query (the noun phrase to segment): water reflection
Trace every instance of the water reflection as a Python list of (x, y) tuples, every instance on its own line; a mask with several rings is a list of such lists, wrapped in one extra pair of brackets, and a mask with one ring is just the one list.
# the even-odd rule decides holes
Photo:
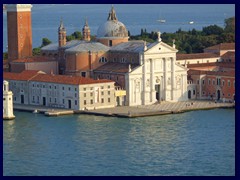
[(132, 119), (82, 115), (77, 115), (46, 118), (44, 115), (19, 112), (16, 115), (17, 119), (12, 122), (4, 122), (4, 139), (3, 154), (4, 175), (220, 175), (233, 175), (235, 170), (234, 165), (234, 116), (234, 111), (222, 110), (202, 111), (174, 115), (156, 116), (144, 118), (136, 118)]

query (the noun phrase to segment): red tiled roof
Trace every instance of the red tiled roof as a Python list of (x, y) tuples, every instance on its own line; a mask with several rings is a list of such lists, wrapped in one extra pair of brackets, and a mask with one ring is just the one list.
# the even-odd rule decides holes
[[(96, 72), (103, 71), (101, 72), (116, 73), (127, 73), (129, 70), (129, 64), (127, 63), (110, 62), (109, 62), (105, 64), (94, 70)], [(138, 66), (140, 66), (136, 64), (132, 64), (131, 67), (131, 69), (133, 69)]]
[(104, 83), (113, 82), (113, 81), (105, 79), (94, 80), (94, 79), (82, 77), (80, 76), (74, 76), (58, 75), (40, 74), (39, 75), (33, 78), (32, 81), (47, 82), (57, 83), (62, 84), (69, 84), (74, 85), (87, 84)]
[(235, 77), (235, 70), (223, 71), (209, 71), (190, 69), (188, 72), (188, 74), (189, 76), (194, 75), (199, 75), (203, 74), (210, 75), (222, 76), (226, 76)]
[(16, 80), (25, 81), (29, 80), (40, 73), (41, 73), (41, 71), (31, 70), (26, 70), (20, 73), (4, 72), (3, 74), (3, 78), (7, 80)]
[(27, 80), (43, 82), (55, 83), (64, 84), (78, 85), (79, 84), (93, 84), (102, 83), (115, 82), (110, 80), (105, 79), (95, 80), (94, 79), (77, 76), (56, 75), (53, 75), (45, 74), (40, 71), (29, 70), (25, 70), (24, 72), (18, 73), (4, 72), (3, 75), (4, 79), (9, 80)]
[(220, 57), (224, 58), (228, 58), (232, 57), (235, 58), (235, 52), (233, 51), (229, 51), (225, 53)]
[(193, 54), (176, 54), (176, 60), (180, 60), (193, 59), (199, 59), (210, 58), (214, 58), (221, 57), (217, 54), (213, 53), (195, 53)]
[(204, 49), (206, 50), (235, 50), (235, 43), (221, 43), (207, 48)]
[(231, 62), (210, 62), (212, 63), (207, 63), (191, 64), (187, 64), (187, 68), (191, 69), (194, 68), (208, 68), (212, 69), (210, 68), (220, 67), (231, 68), (235, 68), (235, 63), (233, 62), (229, 63)]
[(39, 56), (40, 57), (31, 57), (22, 59), (18, 59), (11, 62), (12, 63), (22, 63), (37, 62), (43, 62), (52, 61), (56, 61), (56, 59), (47, 57), (43, 57)]

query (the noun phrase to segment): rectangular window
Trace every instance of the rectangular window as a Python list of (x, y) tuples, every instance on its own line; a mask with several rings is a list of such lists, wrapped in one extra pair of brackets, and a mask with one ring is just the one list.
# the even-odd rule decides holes
[(228, 80), (228, 85), (230, 88), (231, 85), (230, 80)]
[(77, 97), (77, 93), (75, 93), (75, 97)]
[(51, 85), (49, 87), (51, 90)]
[(75, 91), (77, 91), (77, 88), (75, 88)]
[(196, 90), (193, 90), (193, 94), (194, 96), (196, 92), (194, 91)]
[(208, 85), (212, 84), (211, 83), (211, 79), (208, 79)]
[(101, 86), (101, 89), (104, 89), (104, 86)]
[(83, 88), (84, 91), (86, 91), (86, 88)]
[(93, 92), (91, 92), (90, 94), (91, 98), (93, 96)]
[(88, 104), (87, 103), (85, 99), (84, 101), (84, 105)]
[(199, 84), (199, 80), (197, 80), (197, 84)]
[(56, 104), (57, 100), (55, 97), (55, 102)]
[(62, 87), (62, 90), (64, 90), (64, 87)]
[(51, 104), (51, 97), (49, 100)]
[(62, 102), (63, 102), (63, 105), (65, 103), (64, 98)]
[(110, 89), (110, 85), (108, 85), (108, 89)]
[(108, 100), (109, 104), (111, 101), (111, 99), (109, 97)]
[(112, 44), (112, 40), (109, 40), (109, 45), (111, 48)]
[(86, 97), (86, 93), (84, 93), (84, 97)]
[(35, 100), (35, 96), (33, 96), (33, 102)]
[(71, 88), (69, 86), (68, 90), (71, 91)]
[(56, 85), (54, 88), (56, 89)]
[(91, 99), (90, 103), (93, 104), (93, 99)]
[(77, 100), (75, 100), (75, 105), (77, 105)]
[(83, 77), (86, 77), (86, 72), (81, 72), (81, 76)]
[(108, 91), (108, 95), (110, 95), (110, 91)]
[(102, 98), (101, 101), (101, 103), (104, 103), (104, 98)]
[(104, 91), (103, 92), (102, 90), (101, 95), (104, 95)]
[(202, 84), (204, 85), (205, 81), (206, 80), (202, 80)]
[(225, 85), (225, 81), (223, 79), (222, 84), (223, 87)]

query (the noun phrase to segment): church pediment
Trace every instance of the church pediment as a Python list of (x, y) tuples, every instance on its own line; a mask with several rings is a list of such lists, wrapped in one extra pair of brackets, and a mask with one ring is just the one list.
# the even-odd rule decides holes
[(174, 53), (178, 52), (178, 50), (170, 46), (163, 42), (158, 42), (150, 44), (145, 52), (145, 53), (149, 54), (154, 53)]

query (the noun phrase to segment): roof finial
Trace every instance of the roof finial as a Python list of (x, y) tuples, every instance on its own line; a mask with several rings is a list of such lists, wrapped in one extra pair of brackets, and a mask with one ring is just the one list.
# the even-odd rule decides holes
[(148, 50), (147, 49), (147, 44), (145, 40), (144, 42), (144, 51)]
[(88, 21), (86, 16), (85, 19), (85, 26), (88, 26)]
[(176, 47), (175, 44), (175, 39), (173, 39), (173, 43), (172, 47), (175, 48)]
[(159, 30), (157, 33), (158, 37), (157, 41), (158, 39), (158, 42), (161, 42), (161, 32)]
[(65, 30), (63, 23), (63, 20), (61, 16), (60, 23), (59, 30)]
[(116, 13), (114, 9), (114, 8), (113, 4), (111, 10), (109, 13), (108, 20), (117, 20)]

